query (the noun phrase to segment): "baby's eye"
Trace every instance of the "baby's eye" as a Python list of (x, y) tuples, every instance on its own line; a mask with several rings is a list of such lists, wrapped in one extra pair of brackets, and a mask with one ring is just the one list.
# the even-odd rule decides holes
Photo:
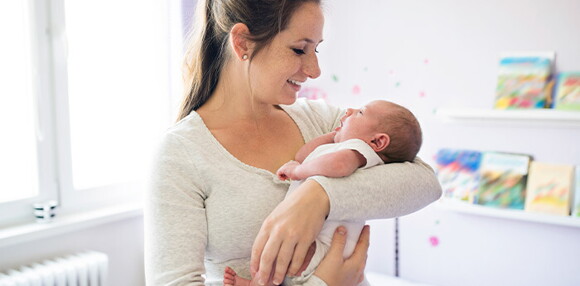
[(360, 111), (359, 109), (358, 114), (362, 115), (363, 113), (361, 109)]
[(292, 50), (298, 55), (306, 54), (304, 53), (306, 52), (302, 49), (299, 49), (293, 48)]

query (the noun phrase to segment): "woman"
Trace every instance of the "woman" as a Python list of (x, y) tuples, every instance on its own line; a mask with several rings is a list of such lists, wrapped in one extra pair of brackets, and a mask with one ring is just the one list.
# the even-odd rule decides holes
[[(310, 0), (198, 0), (195, 33), (186, 58), (186, 94), (178, 123), (166, 134), (156, 161), (146, 212), (146, 276), (149, 285), (220, 285), (225, 267), (229, 266), (242, 277), (253, 277), (263, 285), (269, 281), (279, 285), (286, 274), (295, 275), (305, 260), (308, 251), (326, 218), (342, 220), (359, 220), (394, 217), (414, 212), (438, 198), (441, 191), (431, 169), (419, 159), (412, 163), (397, 163), (369, 169), (341, 179), (314, 177), (306, 181), (291, 195), (283, 201), (288, 185), (274, 175), (277, 169), (292, 158), (304, 143), (335, 128), (344, 112), (323, 103), (295, 99), (301, 84), (320, 75), (316, 52), (317, 45), (322, 41), (323, 17), (319, 1)], [(362, 278), (368, 245), (368, 228), (365, 229), (352, 257), (343, 261), (340, 251), (330, 251), (307, 285), (356, 285)], [(337, 231), (332, 247), (340, 248), (344, 240), (343, 231)]]

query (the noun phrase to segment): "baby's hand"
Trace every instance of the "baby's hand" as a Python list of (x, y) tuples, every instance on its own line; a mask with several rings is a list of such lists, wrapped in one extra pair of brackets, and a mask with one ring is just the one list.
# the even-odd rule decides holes
[(290, 179), (294, 180), (299, 179), (295, 176), (294, 172), (295, 168), (299, 166), (301, 164), (298, 162), (293, 160), (284, 164), (283, 166), (278, 169), (277, 173), (276, 173), (279, 179), (284, 181)]

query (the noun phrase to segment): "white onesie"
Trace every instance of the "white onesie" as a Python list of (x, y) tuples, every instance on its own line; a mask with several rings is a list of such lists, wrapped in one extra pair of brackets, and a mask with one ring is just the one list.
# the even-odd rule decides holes
[[(310, 263), (301, 276), (292, 278), (286, 278), (283, 285), (302, 285), (314, 272), (328, 251), (336, 228), (342, 225), (347, 228), (347, 238), (345, 248), (343, 254), (344, 259), (350, 256), (353, 252), (359, 237), (361, 231), (365, 224), (365, 221), (347, 221), (327, 220), (324, 224), (316, 240), (316, 251)], [(364, 169), (385, 163), (367, 143), (359, 139), (350, 139), (343, 142), (320, 145), (305, 158), (303, 163), (321, 156), (327, 154), (347, 149), (354, 150), (358, 152), (365, 157), (367, 164), (359, 169)], [(293, 181), (290, 186), (286, 196), (293, 192), (304, 180), (299, 181)], [(369, 285), (365, 279), (360, 285)]]

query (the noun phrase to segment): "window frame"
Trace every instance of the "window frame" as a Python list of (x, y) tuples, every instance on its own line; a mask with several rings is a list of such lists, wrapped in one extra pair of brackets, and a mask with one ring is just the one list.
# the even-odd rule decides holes
[(28, 221), (34, 218), (32, 214), (33, 210), (32, 205), (34, 203), (58, 199), (58, 182), (54, 180), (58, 175), (56, 171), (55, 136), (52, 82), (48, 76), (52, 74), (51, 51), (51, 33), (49, 7), (47, 1), (38, 1), (28, 0), (31, 30), (29, 36), (31, 40), (31, 76), (34, 107), (36, 114), (36, 141), (38, 158), (38, 183), (39, 187), (37, 196), (18, 200), (0, 203), (1, 214), (0, 225), (11, 224), (17, 224)]

